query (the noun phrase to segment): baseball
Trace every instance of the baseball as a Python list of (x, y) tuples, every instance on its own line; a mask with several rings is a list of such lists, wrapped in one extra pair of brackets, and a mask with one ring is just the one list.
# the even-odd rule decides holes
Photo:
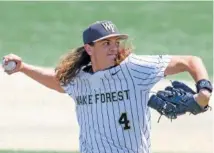
[(2, 67), (7, 71), (11, 71), (15, 69), (16, 67), (16, 62), (14, 61), (9, 61), (7, 65), (5, 65), (5, 60), (3, 60), (2, 63)]

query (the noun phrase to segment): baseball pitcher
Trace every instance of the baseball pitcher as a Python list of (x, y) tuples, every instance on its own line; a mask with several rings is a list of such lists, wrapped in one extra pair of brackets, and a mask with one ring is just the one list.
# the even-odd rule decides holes
[[(83, 45), (69, 52), (60, 59), (58, 65), (53, 71), (49, 71), (43, 68), (34, 66), (23, 62), (21, 58), (12, 54), (4, 56), (4, 65), (6, 73), (11, 74), (18, 72), (23, 73), (49, 88), (70, 95), (74, 101), (76, 106), (76, 113), (80, 130), (79, 140), (80, 150), (81, 153), (151, 153), (150, 130), (150, 125), (151, 119), (150, 112), (150, 108), (154, 109), (164, 116), (170, 119), (176, 119), (181, 115), (185, 115), (187, 112), (196, 115), (206, 112), (209, 107), (209, 102), (212, 91), (212, 85), (210, 81), (205, 67), (202, 61), (199, 57), (191, 56), (150, 55), (139, 56), (134, 54), (132, 46), (127, 44), (128, 34), (121, 34), (114, 23), (105, 20), (95, 22), (85, 29), (83, 33)], [(192, 77), (196, 84), (196, 91), (179, 81), (173, 81), (171, 86), (167, 86), (164, 90), (158, 92), (150, 97), (149, 95), (152, 88), (159, 81), (167, 76), (180, 73), (181, 72), (188, 72)], [(16, 62), (16, 66), (13, 70), (5, 67), (12, 61)]]

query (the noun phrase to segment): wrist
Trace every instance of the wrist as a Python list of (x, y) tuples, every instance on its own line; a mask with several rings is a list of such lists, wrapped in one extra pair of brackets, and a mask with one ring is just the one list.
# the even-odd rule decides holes
[(201, 90), (206, 90), (211, 93), (212, 93), (213, 88), (212, 85), (212, 84), (209, 80), (205, 79), (200, 79), (202, 80), (197, 81), (196, 85), (197, 91), (198, 94), (200, 91)]
[(27, 68), (27, 64), (23, 62), (22, 62), (20, 66), (20, 72), (25, 73), (25, 72)]
[(200, 99), (208, 100), (209, 102), (209, 100), (211, 96), (211, 95), (210, 91), (209, 91), (205, 89), (201, 89), (198, 94), (200, 95), (198, 96), (202, 98)]
[(198, 94), (195, 94), (194, 97), (197, 103), (202, 107), (206, 107), (208, 105), (211, 95), (211, 94), (208, 90), (204, 89), (201, 89)]

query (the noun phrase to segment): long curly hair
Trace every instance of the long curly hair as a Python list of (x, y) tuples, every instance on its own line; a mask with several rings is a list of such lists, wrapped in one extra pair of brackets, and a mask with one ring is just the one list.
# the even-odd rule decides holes
[[(55, 69), (56, 75), (57, 80), (64, 86), (68, 84), (70, 81), (74, 79), (83, 67), (88, 65), (91, 61), (91, 59), (87, 52), (86, 53), (85, 49), (83, 45), (82, 47), (80, 47), (73, 49), (61, 57), (58, 64)], [(121, 40), (119, 52), (117, 58), (115, 62), (115, 65), (119, 65), (133, 50), (133, 45), (127, 40), (123, 40), (122, 42)], [(94, 45), (93, 43), (89, 44), (89, 45), (93, 46)]]

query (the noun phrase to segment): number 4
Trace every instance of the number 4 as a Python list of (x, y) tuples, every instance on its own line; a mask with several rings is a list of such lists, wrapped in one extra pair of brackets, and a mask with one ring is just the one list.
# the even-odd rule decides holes
[(119, 119), (119, 123), (121, 124), (125, 124), (124, 125), (123, 129), (126, 130), (130, 129), (130, 127), (129, 122), (130, 122), (127, 117), (127, 113), (122, 113)]

